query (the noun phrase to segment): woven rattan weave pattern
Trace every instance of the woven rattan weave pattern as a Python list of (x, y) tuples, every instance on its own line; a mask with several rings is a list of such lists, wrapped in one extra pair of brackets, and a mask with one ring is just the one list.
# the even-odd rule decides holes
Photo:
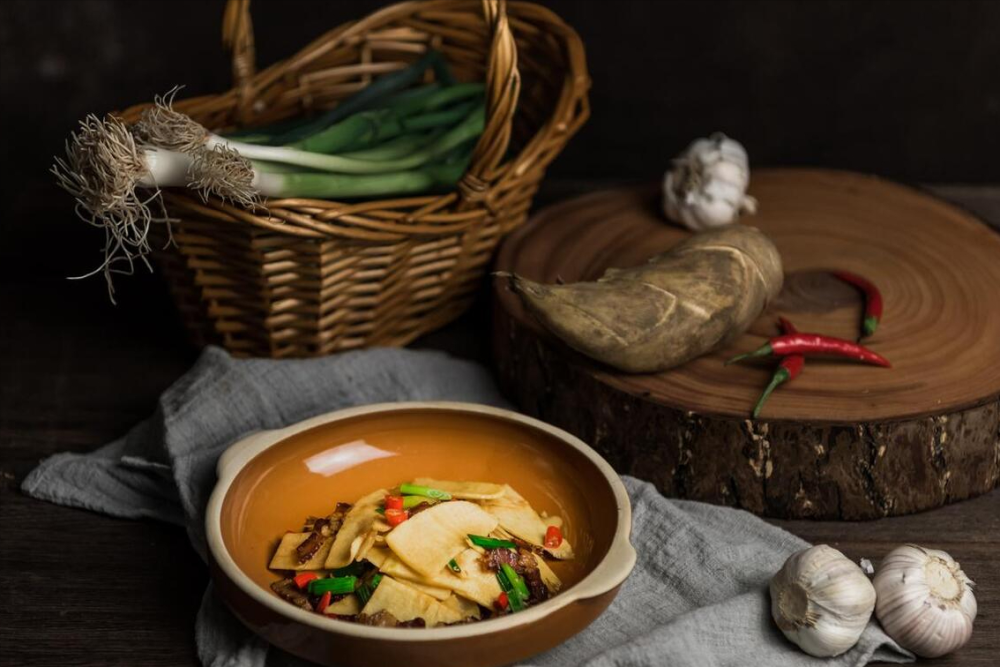
[[(256, 72), (249, 0), (228, 0), (223, 23), (224, 42), (233, 52), (234, 88), (222, 94), (178, 100), (174, 107), (215, 131), (266, 123), (328, 108), (369, 84), (376, 76), (404, 67), (430, 48), (444, 54), (458, 80), (486, 82), (487, 122), (468, 169), (455, 191), (445, 194), (350, 203), (307, 199), (268, 200), (265, 209), (247, 210), (213, 198), (205, 202), (184, 191), (164, 192), (175, 243), (158, 254), (159, 267), (166, 276), (186, 324), (198, 343), (215, 342), (242, 356), (305, 357), (372, 345), (402, 345), (450, 321), (465, 309), (498, 241), (523, 222), (546, 168), (588, 117), (588, 77), (583, 46), (577, 34), (551, 11), (531, 3), (494, 0), (434, 0), (393, 4), (363, 19), (334, 28), (291, 57)], [(123, 111), (124, 120), (134, 121), (148, 103)]]

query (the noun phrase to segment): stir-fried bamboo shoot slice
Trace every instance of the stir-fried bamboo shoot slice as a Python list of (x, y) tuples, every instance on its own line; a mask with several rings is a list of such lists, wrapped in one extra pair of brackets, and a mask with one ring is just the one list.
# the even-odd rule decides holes
[(540, 576), (545, 585), (552, 594), (557, 593), (562, 587), (561, 581), (549, 565), (545, 562), (543, 558), (536, 556), (535, 560), (537, 564)]
[[(489, 513), (496, 517), (501, 527), (514, 536), (531, 544), (544, 547), (544, 539), (548, 526), (526, 500), (509, 485), (505, 485), (505, 493), (500, 499), (483, 501), (483, 508)], [(555, 558), (564, 560), (573, 558), (573, 550), (568, 540), (564, 539), (559, 547), (554, 549), (544, 549)]]
[(312, 534), (308, 532), (298, 533), (288, 532), (283, 537), (268, 567), (274, 570), (323, 570), (333, 542), (328, 539), (306, 563), (300, 563), (296, 548)]
[(447, 599), (443, 600), (442, 604), (452, 609), (460, 614), (463, 620), (470, 618), (481, 619), (481, 613), (480, 606), (476, 603), (463, 597), (452, 594)]
[(455, 558), (465, 576), (460, 577), (446, 569), (430, 577), (422, 575), (406, 565), (387, 549), (374, 548), (369, 551), (367, 559), (375, 565), (382, 573), (407, 582), (412, 582), (450, 590), (461, 596), (476, 602), (486, 607), (490, 607), (502, 591), (494, 573), (483, 566), (480, 554), (472, 548), (468, 549)]
[(440, 601), (445, 601), (452, 595), (452, 591), (448, 588), (430, 585), (411, 580), (406, 580), (405, 583)]
[(360, 602), (356, 595), (350, 594), (334, 602), (327, 606), (323, 613), (328, 615), (349, 616), (353, 616), (359, 614), (361, 610)]
[(325, 563), (325, 568), (332, 569), (346, 566), (352, 561), (357, 552), (352, 553), (352, 545), (359, 536), (363, 537), (371, 530), (373, 525), (381, 517), (375, 510), (382, 503), (387, 491), (383, 489), (379, 489), (358, 500), (347, 514), (333, 542)]
[(499, 484), (483, 482), (440, 480), (423, 477), (414, 479), (413, 484), (432, 488), (448, 492), (455, 499), (483, 500), (500, 498), (504, 493), (504, 486)]
[(497, 526), (497, 519), (475, 504), (467, 501), (453, 501), (442, 503), (421, 512), (399, 525), (387, 535), (386, 543), (399, 559), (414, 570), (425, 576), (433, 577), (446, 568), (448, 562), (467, 548), (466, 540), (469, 534), (486, 535)]
[(459, 612), (443, 604), (437, 600), (411, 586), (385, 575), (361, 612), (369, 616), (385, 610), (398, 620), (403, 622), (419, 618), (424, 620), (428, 628), (443, 623), (455, 623), (464, 619)]

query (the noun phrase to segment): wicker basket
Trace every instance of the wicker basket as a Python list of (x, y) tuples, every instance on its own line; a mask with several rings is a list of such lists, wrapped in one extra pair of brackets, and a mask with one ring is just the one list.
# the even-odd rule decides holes
[[(403, 345), (457, 317), (469, 304), (500, 237), (523, 223), (546, 168), (589, 115), (586, 93), (590, 83), (579, 36), (551, 11), (534, 4), (496, 0), (436, 0), (400, 3), (329, 31), (289, 59), (255, 73), (254, 46), (248, 0), (228, 0), (224, 20), (224, 40), (233, 51), (234, 88), (226, 93), (177, 101), (174, 106), (215, 131), (265, 123), (330, 107), (366, 86), (373, 77), (406, 66), (430, 47), (444, 53), (458, 80), (486, 80), (487, 123), (467, 173), (450, 194), (352, 203), (305, 199), (269, 200), (266, 212), (245, 210), (216, 199), (205, 202), (181, 191), (165, 191), (175, 244), (157, 255), (188, 329), (199, 344), (217, 343), (240, 356), (308, 357), (364, 346)], [(124, 111), (126, 121), (134, 121), (147, 103)]]

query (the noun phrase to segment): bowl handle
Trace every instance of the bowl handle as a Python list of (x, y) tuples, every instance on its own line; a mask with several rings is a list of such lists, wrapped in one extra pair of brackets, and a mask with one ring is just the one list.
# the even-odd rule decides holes
[(272, 442), (274, 438), (273, 431), (257, 431), (241, 439), (230, 445), (220, 456), (217, 462), (216, 469), (218, 477), (223, 477), (227, 470), (231, 469), (234, 465), (239, 466), (243, 459), (254, 455), (261, 449)]
[(608, 553), (595, 570), (582, 581), (566, 593), (576, 599), (590, 599), (606, 593), (624, 582), (635, 566), (637, 559), (636, 551), (630, 542), (626, 539), (612, 545)]

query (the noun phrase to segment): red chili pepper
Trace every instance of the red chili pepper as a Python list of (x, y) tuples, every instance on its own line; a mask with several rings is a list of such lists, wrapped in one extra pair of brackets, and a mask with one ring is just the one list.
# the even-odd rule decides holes
[(543, 544), (546, 548), (553, 549), (557, 548), (561, 545), (563, 538), (560, 528), (554, 525), (552, 525), (547, 528)]
[(398, 495), (386, 495), (384, 501), (385, 509), (387, 510), (391, 509), (402, 510), (404, 507), (404, 500), (402, 496)]
[[(752, 416), (756, 419), (769, 395), (781, 384), (796, 378), (804, 367), (805, 359), (804, 355), (798, 354), (794, 354), (783, 357), (773, 376), (771, 382), (760, 397), (752, 412)], [(787, 319), (779, 316), (779, 324), (784, 335), (798, 333), (798, 329)]]
[(329, 591), (323, 593), (316, 605), (315, 611), (319, 613), (323, 613), (330, 604), (332, 597), (332, 593)]
[(883, 367), (891, 367), (891, 362), (871, 350), (854, 342), (815, 333), (797, 333), (772, 337), (766, 344), (754, 351), (735, 356), (726, 362), (727, 365), (744, 359), (771, 356), (785, 356), (793, 354), (824, 354), (848, 358)]
[(871, 336), (875, 331), (882, 317), (883, 309), (883, 300), (880, 290), (869, 280), (859, 275), (844, 271), (836, 271), (831, 275), (861, 290), (865, 296), (865, 311), (862, 326), (863, 336)]
[(508, 608), (509, 604), (509, 600), (506, 592), (501, 592), (496, 601), (495, 605), (498, 609), (503, 610)]
[(397, 526), (408, 519), (408, 513), (406, 510), (398, 509), (386, 509), (384, 515), (387, 523), (392, 527)]
[(298, 589), (305, 589), (310, 581), (318, 579), (319, 575), (314, 572), (302, 572), (294, 576), (293, 581)]

